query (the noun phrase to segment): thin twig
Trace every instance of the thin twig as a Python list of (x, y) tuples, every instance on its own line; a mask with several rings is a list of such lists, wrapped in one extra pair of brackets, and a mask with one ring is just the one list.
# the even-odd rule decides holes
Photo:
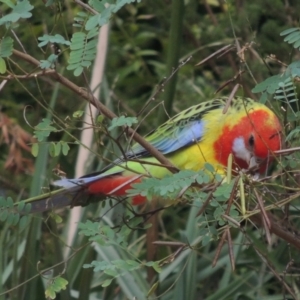
[(226, 114), (231, 102), (231, 101), (234, 97), (240, 85), (238, 84), (236, 84), (230, 94), (226, 102), (226, 104), (222, 112), (224, 114)]
[(78, 0), (74, 0), (74, 2), (82, 7), (86, 10), (90, 12), (95, 15), (100, 14), (90, 6), (88, 4), (81, 2), (83, 1)]
[(258, 203), (262, 216), (264, 219), (269, 230), (271, 228), (271, 224), (266, 212), (264, 208), (264, 207), (261, 197), (258, 193), (256, 189), (254, 187), (253, 191), (254, 190), (255, 195), (258, 202)]
[(217, 247), (216, 252), (214, 259), (212, 263), (212, 267), (215, 267), (219, 257), (227, 236), (227, 232), (226, 229), (223, 233), (219, 243)]
[(232, 271), (235, 271), (235, 265), (234, 254), (233, 249), (231, 236), (230, 232), (230, 228), (227, 228), (226, 230), (227, 236), (227, 240), (229, 256), (231, 264)]
[[(270, 232), (281, 238), (295, 247), (300, 250), (300, 237), (291, 232), (286, 228), (278, 224), (274, 219), (271, 214), (268, 214), (268, 219), (269, 217), (271, 227), (270, 228)], [(254, 222), (256, 225), (261, 226), (263, 221), (262, 220), (261, 214), (257, 214), (250, 217), (250, 220)]]
[(221, 53), (226, 50), (231, 49), (235, 48), (234, 47), (234, 46), (230, 44), (231, 45), (227, 45), (221, 48), (210, 55), (208, 56), (204, 59), (195, 65), (195, 66), (199, 66), (208, 61), (220, 53)]

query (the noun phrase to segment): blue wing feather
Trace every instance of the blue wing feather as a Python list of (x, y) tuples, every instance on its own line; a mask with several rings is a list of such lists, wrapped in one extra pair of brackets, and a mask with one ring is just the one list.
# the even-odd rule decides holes
[[(197, 141), (200, 141), (203, 136), (204, 132), (204, 120), (197, 120), (188, 123), (184, 126), (180, 127), (174, 127), (171, 133), (168, 134), (168, 132), (164, 133), (163, 131), (158, 135), (152, 136), (150, 135), (147, 139), (154, 147), (164, 154), (168, 154), (187, 146), (191, 145)], [(135, 144), (132, 148), (127, 154), (131, 156), (147, 155), (147, 151), (142, 147), (138, 144)]]

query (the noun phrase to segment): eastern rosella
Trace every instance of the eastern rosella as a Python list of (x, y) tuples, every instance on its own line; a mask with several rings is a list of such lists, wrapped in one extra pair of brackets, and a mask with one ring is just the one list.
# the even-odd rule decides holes
[[(176, 115), (144, 138), (166, 156), (172, 164), (181, 170), (190, 169), (196, 171), (202, 169), (207, 162), (214, 166), (218, 173), (222, 174), (227, 165), (229, 154), (233, 155), (235, 168), (245, 169), (257, 165), (259, 173), (265, 172), (267, 167), (274, 158), (273, 152), (281, 148), (281, 134), (282, 128), (276, 115), (267, 107), (249, 98), (236, 97), (232, 99), (228, 108), (224, 111), (228, 97), (223, 97), (192, 106)], [(159, 162), (154, 158), (142, 147), (138, 144), (134, 144), (124, 157), (119, 158), (113, 163), (99, 172), (76, 179), (60, 179), (53, 184), (64, 188), (64, 189), (40, 203), (37, 201), (35, 210), (42, 210), (69, 205), (81, 205), (83, 201), (75, 201), (76, 195), (86, 195), (93, 194), (117, 196), (126, 196), (126, 191), (130, 189), (132, 184), (139, 182), (146, 176), (162, 178), (171, 172), (164, 167), (159, 166)], [(133, 205), (140, 204), (146, 202), (144, 197), (137, 195), (132, 200)], [(46, 201), (48, 206), (44, 208)], [(125, 160), (130, 157), (130, 161)]]

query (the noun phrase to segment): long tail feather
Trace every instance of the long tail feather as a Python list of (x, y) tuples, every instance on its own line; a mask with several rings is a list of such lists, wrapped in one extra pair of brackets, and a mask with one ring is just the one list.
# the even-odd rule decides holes
[[(102, 178), (99, 178), (99, 176), (90, 178), (68, 179), (63, 179), (54, 183), (56, 185), (65, 187), (64, 188), (39, 196), (25, 200), (25, 203), (31, 203), (31, 213), (51, 210), (68, 206), (72, 207), (77, 206), (85, 206), (93, 202), (98, 202), (105, 196), (127, 197), (126, 191), (130, 189), (133, 183), (140, 182), (143, 175), (127, 176), (114, 175)], [(146, 199), (142, 195), (137, 195), (131, 198), (131, 203), (134, 205), (139, 205), (145, 203)]]
[(68, 206), (72, 207), (77, 206), (84, 206), (88, 204), (88, 195), (85, 188), (81, 186), (77, 186), (69, 189), (62, 189), (52, 192), (33, 198), (26, 200), (26, 202), (31, 204), (31, 213), (42, 212), (64, 207)]

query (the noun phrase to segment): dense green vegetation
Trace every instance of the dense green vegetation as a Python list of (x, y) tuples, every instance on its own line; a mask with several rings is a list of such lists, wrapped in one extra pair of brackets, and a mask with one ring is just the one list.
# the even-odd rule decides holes
[[(0, 162), (0, 253), (0, 299), (192, 299), (298, 299), (298, 271), (300, 242), (297, 230), (299, 226), (299, 150), (299, 103), (298, 99), (300, 31), (299, 22), (300, 1), (260, 0), (247, 1), (181, 0), (166, 1), (135, 0), (47, 1), (24, 0), (19, 2), (6, 0), (0, 2)], [(245, 176), (238, 185), (235, 179), (213, 190), (214, 200), (203, 209), (210, 192), (192, 187), (179, 199), (174, 199), (178, 192), (176, 188), (192, 184), (187, 173), (174, 174), (171, 180), (175, 185), (157, 192), (167, 195), (177, 203), (151, 214), (154, 205), (136, 208), (113, 199), (103, 199), (84, 208), (62, 209), (39, 214), (29, 214), (30, 208), (21, 200), (39, 195), (52, 189), (51, 182), (64, 172), (69, 178), (100, 169), (127, 150), (132, 140), (126, 125), (142, 134), (150, 132), (170, 116), (194, 104), (223, 95), (228, 95), (238, 87), (236, 93), (264, 102), (276, 112), (285, 126), (285, 148), (296, 149), (280, 156), (265, 180), (254, 182)], [(240, 208), (240, 194), (246, 197), (247, 212), (243, 215)], [(229, 199), (235, 201), (231, 208), (227, 210)], [(199, 181), (205, 182), (205, 176), (201, 172)], [(95, 105), (99, 110), (90, 118)], [(149, 181), (149, 194), (153, 191)]]

